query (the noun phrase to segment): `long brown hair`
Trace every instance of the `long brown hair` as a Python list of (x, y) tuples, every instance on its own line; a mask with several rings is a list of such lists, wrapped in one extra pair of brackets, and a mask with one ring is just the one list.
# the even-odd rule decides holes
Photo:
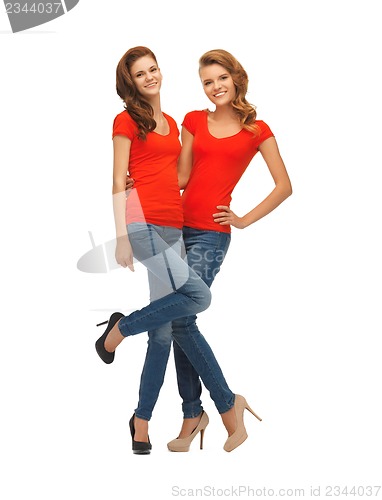
[(117, 93), (124, 102), (124, 107), (138, 125), (138, 137), (145, 140), (147, 134), (156, 128), (156, 123), (153, 117), (153, 109), (149, 102), (143, 98), (137, 90), (131, 75), (131, 67), (135, 61), (147, 55), (151, 56), (157, 65), (157, 60), (155, 55), (149, 48), (142, 46), (138, 46), (130, 49), (125, 53), (118, 63), (116, 71), (116, 89)]
[(257, 114), (256, 111), (256, 107), (252, 105), (247, 101), (246, 96), (248, 85), (248, 76), (242, 65), (239, 62), (232, 54), (222, 49), (215, 49), (207, 52), (200, 57), (199, 62), (199, 69), (212, 64), (218, 64), (222, 66), (228, 71), (232, 78), (236, 89), (236, 94), (235, 98), (232, 102), (232, 106), (237, 114), (244, 129), (257, 134), (259, 129), (255, 122)]

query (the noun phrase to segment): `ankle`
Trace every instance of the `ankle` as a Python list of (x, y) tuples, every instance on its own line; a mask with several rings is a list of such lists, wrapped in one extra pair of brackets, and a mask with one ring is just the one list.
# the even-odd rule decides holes
[(178, 438), (185, 438), (190, 436), (195, 428), (199, 423), (201, 418), (201, 414), (196, 417), (190, 418), (184, 418), (183, 421), (182, 427), (179, 435)]
[(105, 350), (110, 353), (114, 352), (115, 350), (113, 343), (109, 337), (110, 336), (107, 336), (104, 343)]
[(229, 410), (221, 414), (222, 421), (228, 433), (228, 436), (230, 436), (235, 432), (237, 427), (237, 423), (236, 414), (233, 407)]
[(105, 349), (109, 352), (114, 352), (117, 346), (121, 343), (124, 338), (120, 332), (119, 328), (118, 327), (118, 323), (116, 323), (110, 331), (106, 337), (104, 344)]
[(148, 421), (135, 416), (134, 421), (134, 425), (135, 431), (134, 440), (136, 441), (143, 442), (147, 442), (149, 441), (148, 436)]

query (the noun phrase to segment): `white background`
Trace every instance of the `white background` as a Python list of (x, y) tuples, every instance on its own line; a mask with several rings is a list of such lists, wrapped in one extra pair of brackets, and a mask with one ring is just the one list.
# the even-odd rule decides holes
[[(1, 497), (7, 500), (169, 498), (209, 486), (225, 497), (234, 487), (269, 488), (304, 488), (307, 497), (313, 485), (325, 496), (326, 486), (381, 485), (381, 299), (381, 185), (380, 134), (381, 104), (380, 49), (382, 40), (377, 1), (231, 1), (207, 2), (151, 1), (144, 2), (83, 0), (67, 15), (27, 32), (12, 35), (5, 12), (0, 15), (1, 73), (0, 90), (1, 160), (1, 366)], [(90, 249), (89, 230), (98, 245), (114, 236), (111, 202), (112, 119), (124, 108), (115, 91), (115, 67), (125, 51), (135, 45), (148, 45), (156, 54), (164, 76), (161, 107), (180, 123), (186, 111), (208, 107), (197, 74), (199, 55), (212, 48), (228, 49), (242, 62), (250, 77), (249, 99), (275, 134), (293, 184), (294, 195), (269, 216), (244, 231), (233, 230), (231, 249), (213, 288), (213, 306), (199, 317), (199, 325), (216, 353), (232, 391), (243, 394), (264, 421), (260, 423), (247, 412), (245, 418), (249, 439), (230, 455), (222, 450), (226, 434), (206, 389), (202, 398), (210, 419), (203, 452), (195, 441), (189, 454), (168, 453), (166, 443), (177, 435), (182, 418), (172, 354), (163, 388), (150, 425), (153, 453), (147, 457), (132, 456), (128, 421), (136, 405), (139, 381), (146, 345), (146, 333), (124, 341), (112, 366), (103, 365), (95, 353), (94, 342), (102, 332), (94, 326), (116, 309), (127, 313), (148, 301), (145, 271), (138, 266), (135, 275), (121, 269), (105, 274), (85, 274), (76, 269), (77, 260)], [(273, 187), (267, 169), (258, 154), (234, 192), (232, 209), (241, 215), (261, 201)]]

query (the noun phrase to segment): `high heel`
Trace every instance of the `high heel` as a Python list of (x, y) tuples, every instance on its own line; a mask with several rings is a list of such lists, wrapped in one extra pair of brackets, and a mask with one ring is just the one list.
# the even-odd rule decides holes
[(152, 446), (149, 438), (148, 442), (142, 442), (136, 441), (134, 440), (135, 430), (134, 421), (135, 415), (134, 413), (129, 422), (129, 425), (132, 438), (132, 449), (134, 454), (150, 454), (151, 452)]
[(224, 445), (224, 450), (228, 452), (232, 451), (240, 445), (246, 440), (248, 436), (244, 425), (244, 421), (243, 417), (245, 408), (251, 413), (260, 421), (262, 420), (250, 407), (244, 397), (240, 395), (235, 395), (234, 409), (236, 417), (237, 425), (235, 432), (230, 436), (229, 436)]
[(95, 344), (96, 350), (101, 359), (107, 364), (114, 362), (115, 352), (110, 352), (105, 349), (105, 341), (107, 336), (110, 331), (115, 325), (124, 315), (119, 312), (115, 312), (110, 316), (109, 320), (98, 324), (95, 326), (100, 326), (105, 324), (109, 324), (108, 325), (103, 335), (97, 340)]
[(188, 452), (190, 447), (191, 443), (198, 433), (200, 432), (200, 449), (203, 449), (203, 443), (204, 433), (207, 426), (209, 422), (208, 414), (203, 410), (200, 420), (198, 424), (191, 434), (191, 435), (185, 438), (177, 438), (169, 442), (167, 446), (170, 451), (177, 452)]

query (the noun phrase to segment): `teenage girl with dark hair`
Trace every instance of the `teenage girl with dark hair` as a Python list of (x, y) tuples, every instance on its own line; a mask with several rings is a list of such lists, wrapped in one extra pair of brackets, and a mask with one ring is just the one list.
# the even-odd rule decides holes
[[(209, 306), (211, 298), (209, 288), (187, 265), (181, 256), (183, 216), (177, 174), (177, 162), (180, 151), (179, 132), (175, 122), (170, 116), (162, 112), (160, 102), (160, 92), (162, 77), (155, 55), (147, 47), (134, 47), (125, 53), (117, 66), (117, 92), (124, 102), (125, 110), (116, 116), (113, 126), (114, 165), (113, 170), (113, 203), (117, 242), (115, 254), (117, 263), (134, 271), (133, 256), (148, 268), (151, 304), (126, 316), (121, 313), (112, 313), (105, 332), (96, 342), (96, 350), (105, 364), (114, 361), (114, 350), (125, 337), (148, 331), (148, 345), (146, 358), (141, 377), (138, 405), (130, 421), (133, 452), (141, 454), (150, 454), (151, 445), (148, 435), (148, 424), (161, 387), (171, 346), (171, 320), (203, 311)], [(127, 171), (136, 179), (134, 189), (125, 192)]]

